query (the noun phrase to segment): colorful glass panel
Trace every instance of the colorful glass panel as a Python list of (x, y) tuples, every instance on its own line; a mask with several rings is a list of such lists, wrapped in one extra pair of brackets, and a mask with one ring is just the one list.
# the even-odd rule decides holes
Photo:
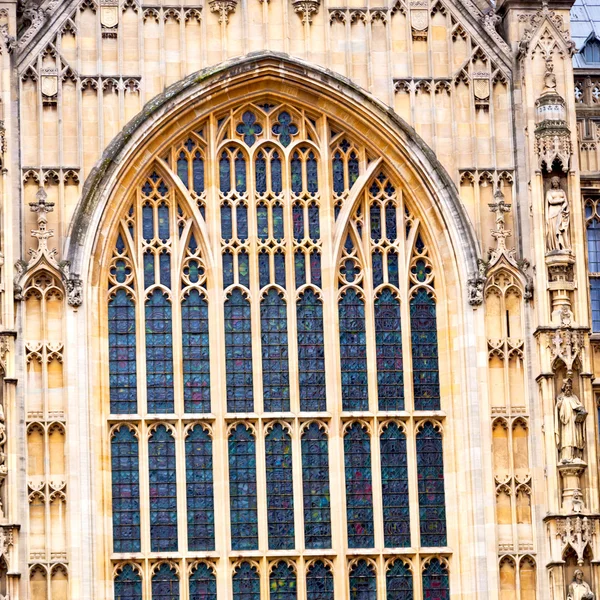
[(186, 470), (187, 518), (188, 532), (188, 549), (194, 551), (209, 551), (215, 549), (213, 478), (212, 441), (209, 433), (200, 425), (195, 425), (188, 433), (185, 442)]
[(369, 433), (358, 423), (353, 423), (347, 430), (344, 437), (344, 457), (346, 484), (346, 498), (348, 546), (352, 548), (373, 548), (374, 542), (371, 453)]
[(384, 536), (385, 547), (410, 547), (410, 520), (408, 486), (408, 475), (406, 437), (398, 424), (392, 422), (386, 426), (380, 437), (381, 469)]
[(138, 441), (133, 431), (122, 425), (114, 434), (111, 440), (112, 501), (113, 545), (114, 552), (121, 553), (139, 552), (141, 548), (140, 535), (140, 491)]
[(412, 573), (407, 565), (401, 560), (396, 560), (388, 569), (386, 575), (386, 596), (387, 600), (413, 600), (413, 582)]
[(317, 560), (309, 566), (306, 575), (306, 582), (307, 598), (311, 600), (334, 600), (334, 584), (333, 575), (328, 565), (321, 560)]
[(450, 591), (448, 570), (440, 560), (433, 558), (427, 565), (423, 571), (422, 578), (424, 600), (450, 600)]
[(447, 545), (446, 536), (446, 523), (442, 435), (431, 422), (426, 422), (416, 436), (417, 464), (419, 511), (421, 539), (421, 547), (443, 547)]
[(294, 520), (292, 454), (291, 439), (289, 434), (280, 423), (276, 423), (267, 435), (265, 440), (266, 464), (268, 536), (269, 549), (273, 550), (288, 549), (294, 549)]
[(272, 569), (269, 578), (270, 600), (296, 600), (297, 596), (296, 574), (293, 568), (285, 562), (281, 561)]
[(320, 427), (316, 422), (312, 422), (304, 431), (301, 444), (302, 452), (302, 473), (304, 506), (305, 544), (306, 548), (313, 549), (331, 548), (330, 486), (329, 481), (328, 440), (327, 432)]
[(375, 600), (377, 597), (377, 584), (375, 568), (370, 562), (361, 559), (356, 562), (351, 571), (349, 579), (350, 587), (350, 600)]
[(190, 600), (217, 600), (217, 591), (216, 578), (212, 569), (204, 563), (200, 563), (191, 574), (189, 578), (189, 596)]
[(114, 582), (114, 600), (142, 600), (142, 580), (140, 575), (130, 564), (126, 564), (116, 576)]
[(108, 305), (108, 321), (110, 404), (110, 411), (114, 414), (133, 414), (137, 412), (136, 342), (136, 322), (134, 302), (125, 289), (118, 289), (110, 299)]
[(165, 563), (163, 563), (154, 574), (152, 578), (152, 600), (179, 600), (179, 579), (175, 570)]
[(260, 580), (258, 572), (254, 566), (247, 562), (243, 562), (236, 571), (233, 576), (233, 600), (260, 600)]
[(232, 550), (253, 550), (258, 548), (257, 498), (256, 481), (256, 445), (253, 433), (243, 424), (239, 424), (231, 431), (228, 443), (229, 455), (229, 481), (231, 537)]
[(440, 410), (440, 398), (438, 352), (436, 309), (435, 301), (424, 288), (419, 288), (410, 301), (411, 337), (413, 372), (413, 382), (414, 406), (416, 410)]

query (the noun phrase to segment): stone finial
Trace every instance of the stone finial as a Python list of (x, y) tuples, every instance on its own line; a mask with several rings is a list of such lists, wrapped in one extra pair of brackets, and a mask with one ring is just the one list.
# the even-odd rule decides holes
[(219, 17), (219, 23), (223, 24), (227, 24), (231, 13), (234, 13), (237, 7), (237, 0), (210, 0), (209, 5), (212, 12), (218, 13)]
[(313, 15), (317, 13), (320, 7), (320, 0), (292, 0), (292, 5), (296, 13), (300, 15), (304, 24), (311, 24)]

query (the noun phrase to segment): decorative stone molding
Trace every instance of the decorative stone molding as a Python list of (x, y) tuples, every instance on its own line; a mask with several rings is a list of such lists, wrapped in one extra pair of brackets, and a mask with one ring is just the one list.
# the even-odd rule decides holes
[(478, 259), (478, 272), (473, 274), (467, 281), (468, 287), (468, 301), (471, 306), (480, 306), (483, 302), (486, 279), (485, 275), (487, 268), (487, 263), (481, 259)]
[(59, 7), (61, 0), (51, 0), (44, 8), (34, 5), (34, 2), (27, 2), (24, 9), (20, 15), (20, 21), (24, 23), (30, 23), (21, 36), (17, 43), (17, 47), (21, 49), (25, 47), (42, 27), (54, 14), (56, 9)]
[(219, 23), (223, 24), (227, 24), (229, 20), (229, 14), (234, 13), (237, 7), (237, 0), (210, 0), (209, 2), (210, 10), (213, 12), (218, 13), (219, 17)]
[(584, 554), (587, 546), (591, 544), (596, 533), (596, 517), (577, 516), (576, 517), (556, 518), (556, 535), (559, 537), (564, 550), (570, 547), (576, 552), (578, 565), (583, 565), (585, 558)]
[(502, 50), (509, 54), (511, 53), (510, 47), (498, 31), (497, 28), (502, 21), (501, 17), (497, 15), (494, 9), (490, 9), (489, 11), (481, 16), (480, 21), (487, 32)]
[[(566, 328), (547, 333), (547, 347), (550, 349), (551, 361), (554, 366), (556, 361), (560, 361), (566, 368), (567, 374), (572, 373), (575, 363), (579, 358), (583, 349), (584, 343), (584, 336), (583, 332), (576, 330)], [(555, 365), (552, 369), (556, 370)]]
[(319, 10), (321, 4), (320, 0), (292, 0), (292, 5), (296, 13), (300, 15), (304, 24), (311, 24), (312, 22), (313, 15), (317, 14)]

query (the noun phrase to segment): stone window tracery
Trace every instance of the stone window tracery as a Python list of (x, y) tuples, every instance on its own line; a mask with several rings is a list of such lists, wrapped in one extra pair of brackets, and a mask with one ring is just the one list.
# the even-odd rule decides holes
[(445, 415), (439, 373), (438, 304), (440, 273), (436, 269), (426, 228), (405, 202), (403, 187), (383, 162), (375, 168), (365, 146), (343, 131), (341, 125), (293, 106), (270, 103), (245, 105), (217, 114), (185, 134), (142, 172), (126, 200), (114, 235), (105, 282), (108, 430), (112, 492), (112, 553), (115, 597), (124, 599), (179, 598), (183, 589), (189, 597), (211, 599), (231, 594), (234, 600), (332, 599), (343, 593), (354, 599), (425, 598), (428, 592), (447, 594), (449, 555), (445, 522), (444, 439)]

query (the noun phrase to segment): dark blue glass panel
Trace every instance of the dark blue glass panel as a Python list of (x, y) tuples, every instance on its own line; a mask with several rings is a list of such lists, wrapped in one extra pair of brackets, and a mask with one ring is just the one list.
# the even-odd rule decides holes
[(200, 153), (196, 152), (193, 159), (192, 163), (193, 187), (194, 191), (199, 194), (204, 191), (204, 161)]
[(308, 207), (308, 217), (310, 237), (313, 241), (317, 241), (320, 237), (319, 209), (318, 205), (311, 203)]
[(414, 404), (416, 410), (440, 410), (440, 399), (436, 310), (435, 300), (431, 298), (424, 288), (420, 288), (410, 301), (411, 333), (413, 372)]
[(382, 237), (381, 220), (381, 206), (376, 202), (370, 206), (371, 239), (375, 241), (379, 241)]
[(289, 379), (287, 325), (287, 308), (284, 300), (275, 289), (271, 288), (261, 302), (261, 333), (264, 411), (269, 412), (289, 411)]
[(224, 289), (233, 284), (234, 280), (233, 267), (233, 255), (230, 250), (225, 250), (222, 257), (223, 265), (223, 283)]
[(305, 284), (306, 284), (306, 261), (305, 257), (304, 252), (301, 248), (297, 248), (294, 253), (295, 279), (297, 288)]
[(246, 241), (248, 237), (248, 223), (247, 212), (248, 210), (246, 205), (242, 203), (238, 203), (236, 207), (237, 231), (237, 236), (240, 241)]
[(205, 564), (201, 563), (198, 566), (189, 577), (189, 592), (190, 600), (217, 600), (217, 591), (216, 578), (212, 570)]
[(259, 284), (261, 288), (262, 288), (270, 284), (270, 255), (264, 250), (259, 252), (258, 260), (259, 266)]
[(145, 240), (150, 240), (154, 238), (154, 213), (152, 205), (148, 204), (144, 204), (142, 208), (142, 222), (143, 236)]
[(171, 287), (171, 272), (170, 255), (165, 252), (162, 252), (159, 257), (160, 277), (160, 281), (162, 285), (170, 289)]
[(401, 560), (397, 559), (388, 569), (386, 575), (387, 600), (413, 600), (413, 580), (411, 571)]
[(243, 154), (240, 152), (238, 152), (235, 159), (235, 174), (236, 190), (238, 193), (242, 193), (246, 192), (246, 161)]
[(274, 255), (274, 263), (275, 279), (275, 283), (285, 288), (286, 282), (285, 262), (285, 258), (284, 254), (280, 251), (276, 251)]
[(334, 586), (333, 575), (329, 567), (322, 560), (317, 560), (309, 566), (306, 576), (306, 580), (307, 598), (311, 600), (334, 600)]
[(600, 278), (590, 278), (590, 288), (591, 304), (593, 327), (594, 332), (600, 332)]
[(274, 124), (272, 129), (273, 133), (279, 137), (279, 142), (286, 148), (291, 142), (292, 136), (298, 134), (298, 127), (292, 121), (291, 115), (284, 110), (278, 117), (278, 123)]
[(158, 234), (160, 239), (164, 241), (170, 238), (169, 217), (169, 207), (165, 203), (161, 203), (158, 207)]
[(179, 580), (174, 569), (171, 569), (168, 564), (163, 563), (154, 574), (152, 578), (152, 600), (179, 600)]
[(177, 162), (177, 173), (179, 177), (187, 189), (189, 187), (188, 182), (188, 160), (186, 154), (182, 151), (179, 155)]
[(220, 191), (223, 193), (227, 193), (231, 191), (231, 167), (229, 155), (226, 151), (223, 151), (219, 163), (219, 169)]
[(301, 241), (304, 237), (304, 209), (302, 205), (298, 203), (295, 203), (292, 208), (293, 226), (293, 235), (296, 241)]
[(302, 162), (300, 156), (298, 152), (294, 152), (291, 162), (291, 185), (293, 193), (300, 194), (302, 191), (303, 186), (302, 177)]
[(134, 301), (130, 298), (124, 289), (119, 289), (109, 301), (108, 306), (109, 361), (110, 401), (110, 411), (114, 414), (133, 414), (137, 412), (136, 344), (136, 322)]
[(293, 568), (285, 562), (281, 561), (273, 568), (270, 574), (270, 580), (269, 585), (270, 591), (269, 600), (296, 600), (297, 596), (296, 576)]
[(447, 569), (439, 560), (434, 558), (428, 564), (424, 569), (422, 577), (424, 598), (428, 600), (450, 600), (450, 593), (449, 578)]
[(273, 237), (278, 240), (283, 239), (284, 235), (284, 226), (283, 205), (278, 202), (273, 205), (272, 211), (273, 225)]
[(384, 282), (383, 271), (383, 257), (380, 249), (375, 249), (372, 254), (372, 263), (373, 283), (374, 287), (378, 287), (380, 285)]
[(307, 183), (307, 188), (309, 193), (314, 194), (318, 191), (318, 174), (317, 161), (313, 152), (311, 150), (306, 161)]
[(314, 248), (310, 255), (311, 282), (318, 287), (321, 287), (321, 256), (319, 251)]
[(277, 422), (265, 438), (267, 498), (268, 542), (270, 550), (293, 549), (294, 545), (293, 475), (292, 470), (292, 451), (290, 434)]
[(170, 431), (163, 425), (159, 425), (152, 434), (148, 443), (149, 469), (150, 523), (151, 551), (159, 552), (177, 551), (178, 545), (177, 522), (177, 497), (176, 474), (175, 443)]
[(400, 301), (393, 294), (389, 288), (384, 288), (375, 301), (375, 319), (377, 364), (378, 402), (380, 410), (404, 410), (403, 364)]
[(374, 544), (371, 458), (369, 433), (361, 427), (360, 423), (354, 423), (349, 427), (344, 437), (344, 456), (346, 484), (347, 530), (349, 548), (372, 548)]
[(398, 259), (398, 255), (396, 251), (392, 249), (389, 249), (387, 255), (387, 259), (388, 279), (389, 283), (399, 288), (399, 276)]
[(114, 596), (115, 600), (142, 600), (142, 582), (141, 577), (131, 565), (126, 564), (114, 579)]
[(318, 549), (331, 548), (330, 490), (329, 479), (328, 448), (328, 439), (326, 431), (322, 430), (317, 423), (313, 422), (304, 430), (301, 443), (302, 451), (302, 473), (303, 487), (305, 534), (305, 544), (307, 549)]
[(343, 410), (368, 410), (368, 391), (364, 303), (355, 290), (350, 287), (339, 300), (339, 322), (342, 392)]
[(262, 194), (266, 193), (267, 189), (267, 184), (266, 177), (267, 179), (266, 168), (266, 161), (265, 156), (263, 151), (260, 151), (255, 161), (255, 188), (257, 193)]
[(372, 564), (365, 560), (361, 559), (356, 563), (351, 572), (349, 577), (350, 583), (350, 600), (376, 600), (377, 596), (377, 583), (375, 570)]
[(416, 442), (417, 454), (417, 466), (421, 547), (442, 547), (447, 545), (446, 538), (446, 525), (443, 456), (442, 434), (436, 430), (431, 422), (426, 422), (422, 428), (417, 434)]
[(214, 550), (214, 511), (212, 442), (210, 435), (201, 425), (197, 425), (189, 431), (185, 441), (186, 469), (187, 518), (188, 530), (188, 548), (192, 551), (207, 551)]
[(233, 576), (233, 600), (260, 600), (260, 580), (259, 575), (254, 567), (249, 562), (242, 563)]
[(588, 251), (588, 257), (589, 271), (593, 273), (600, 273), (600, 221), (593, 220), (587, 227)]
[(252, 146), (255, 142), (256, 136), (262, 134), (262, 126), (257, 122), (256, 117), (251, 111), (245, 111), (242, 116), (242, 122), (237, 125), (236, 131), (239, 135), (243, 135), (244, 142), (249, 146)]
[(268, 233), (268, 208), (266, 203), (262, 202), (257, 206), (257, 232), (258, 238), (262, 241), (266, 241), (269, 236)]
[(385, 209), (386, 229), (386, 236), (388, 240), (393, 241), (397, 240), (397, 231), (396, 210), (396, 206), (391, 202), (387, 202)]
[(248, 254), (246, 250), (240, 250), (238, 254), (238, 279), (240, 284), (244, 286), (249, 287), (249, 275), (250, 273), (249, 258)]
[(253, 412), (252, 359), (251, 312), (249, 303), (240, 290), (235, 288), (225, 303), (224, 309), (225, 325), (226, 363), (227, 383), (227, 411), (232, 412)]
[(171, 305), (166, 296), (160, 291), (155, 291), (148, 297), (145, 307), (146, 355), (147, 395), (148, 413), (169, 413), (174, 411), (173, 372), (173, 362)]
[(300, 297), (297, 302), (298, 361), (300, 407), (301, 411), (326, 411), (326, 404), (323, 320), (323, 312), (322, 303), (311, 289), (307, 289)]
[(334, 155), (332, 163), (333, 179), (333, 184), (334, 192), (338, 194), (344, 193), (345, 188), (344, 179), (344, 166), (340, 151), (336, 151)]
[(185, 412), (192, 413), (210, 413), (210, 354), (208, 305), (206, 299), (200, 295), (199, 290), (192, 289), (182, 301), (181, 305), (182, 321), (182, 347), (183, 369), (184, 403)]
[(113, 544), (114, 552), (123, 553), (139, 552), (141, 548), (140, 541), (140, 498), (139, 475), (138, 441), (133, 432), (125, 426), (121, 426), (111, 439), (112, 502)]
[(125, 250), (125, 245), (121, 234), (119, 233), (116, 243), (115, 248), (116, 246), (116, 251), (120, 254), (122, 254)]
[(349, 187), (351, 188), (354, 184), (358, 178), (359, 174), (359, 163), (357, 155), (353, 150), (349, 155), (348, 164), (348, 175)]
[(232, 228), (232, 209), (230, 204), (225, 204), (221, 206), (221, 236), (224, 240), (228, 240), (232, 239), (233, 235)]
[(144, 269), (144, 285), (146, 289), (155, 284), (155, 260), (154, 255), (151, 250), (146, 250), (143, 255)]
[(281, 160), (278, 153), (275, 151), (272, 156), (271, 161), (271, 190), (276, 194), (281, 193), (282, 189), (282, 177)]
[(410, 547), (410, 525), (406, 436), (396, 423), (389, 423), (381, 434), (380, 439), (383, 510), (384, 538), (385, 546), (389, 548), (404, 547)]
[(238, 424), (231, 433), (228, 441), (229, 459), (231, 542), (233, 550), (258, 550), (257, 500), (256, 481), (256, 453), (254, 435), (244, 424)]

